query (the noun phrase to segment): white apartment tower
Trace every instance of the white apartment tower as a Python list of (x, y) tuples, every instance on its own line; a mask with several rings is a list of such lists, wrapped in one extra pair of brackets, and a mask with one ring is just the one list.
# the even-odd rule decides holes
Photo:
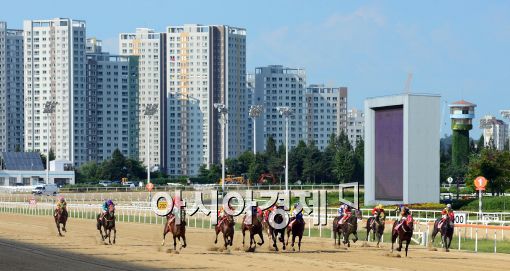
[(313, 142), (319, 150), (324, 150), (327, 146), (330, 140), (332, 134), (338, 135), (343, 131), (345, 134), (347, 127), (347, 87), (326, 87), (323, 85), (310, 85), (306, 90), (306, 120), (307, 142)]
[(138, 159), (138, 120), (138, 56), (123, 56), (111, 55), (101, 50), (101, 41), (90, 37), (87, 41), (87, 110), (88, 160), (98, 161), (100, 162), (111, 158), (111, 155), (115, 149), (119, 149), (122, 154), (127, 157)]
[[(56, 18), (47, 20), (30, 20), (24, 21), (24, 103), (25, 121), (24, 125), (25, 151), (38, 151), (47, 154), (50, 148), (54, 150), (57, 159), (64, 159), (73, 162), (76, 167), (87, 160), (86, 109), (86, 60), (85, 56), (86, 34), (86, 22), (64, 18)], [(58, 101), (54, 114), (43, 114), (44, 104), (49, 101)], [(51, 140), (48, 146), (48, 133)]]
[(347, 136), (349, 140), (349, 141), (354, 148), (356, 147), (358, 141), (363, 140), (364, 140), (364, 113), (361, 111), (357, 109), (349, 109), (347, 115)]
[[(171, 175), (197, 175), (201, 165), (209, 166), (214, 163), (220, 163), (223, 147), (226, 146), (226, 157), (235, 157), (247, 149), (246, 138), (246, 124), (249, 104), (246, 100), (246, 33), (245, 29), (221, 25), (203, 25), (191, 24), (180, 26), (169, 26), (167, 30), (168, 104), (168, 155), (167, 172)], [(220, 121), (220, 115), (214, 107), (214, 103), (221, 103), (225, 105), (228, 111), (228, 127), (226, 135), (222, 131)], [(221, 143), (228, 134), (228, 144)]]
[(23, 150), (24, 117), (23, 104), (24, 95), (23, 90), (23, 30), (7, 29), (7, 22), (0, 22), (0, 152), (12, 152), (18, 150)]
[[(138, 56), (139, 60), (139, 94), (138, 98), (139, 104), (139, 158), (147, 166), (147, 151), (150, 144), (150, 160), (149, 167), (152, 169), (160, 169), (165, 171), (167, 152), (166, 142), (167, 138), (166, 133), (166, 122), (164, 121), (166, 113), (166, 67), (165, 56), (166, 46), (165, 33), (158, 33), (151, 29), (145, 28), (137, 28), (135, 33), (121, 33), (119, 37), (119, 54), (125, 56)], [(149, 142), (147, 142), (147, 133), (148, 117), (144, 115), (144, 110), (147, 104), (156, 104), (158, 107), (157, 113), (150, 118), (150, 123)]]
[(289, 121), (289, 147), (294, 147), (301, 141), (307, 141), (305, 98), (306, 86), (306, 74), (304, 69), (300, 69), (284, 67), (280, 65), (271, 65), (271, 66), (255, 68), (255, 92), (254, 97), (255, 101), (259, 101), (263, 104), (262, 127), (257, 124), (257, 151), (261, 151), (266, 149), (266, 143), (269, 136), (273, 137), (278, 145), (285, 144), (285, 119), (279, 114), (278, 107), (289, 107), (294, 111)]
[(485, 124), (481, 128), (483, 129), (484, 143), (484, 147), (494, 148), (501, 151), (505, 149), (505, 144), (508, 144), (508, 124), (501, 120), (497, 119), (491, 115), (486, 115), (480, 120)]

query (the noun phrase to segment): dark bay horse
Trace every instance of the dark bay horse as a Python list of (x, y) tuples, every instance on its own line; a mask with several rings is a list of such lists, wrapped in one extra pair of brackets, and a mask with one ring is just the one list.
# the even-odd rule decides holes
[(301, 243), (305, 227), (305, 221), (301, 218), (293, 220), (295, 221), (292, 225), (291, 227), (290, 224), (287, 228), (287, 241), (286, 245), (288, 246), (291, 232), (292, 234), (292, 239), (291, 246), (294, 251), (295, 238), (298, 237), (298, 251), (300, 251)]
[(66, 224), (68, 217), (68, 213), (66, 209), (61, 208), (57, 208), (54, 212), (54, 218), (55, 222), (59, 235), (59, 236), (63, 236), (61, 233), (60, 224), (62, 224), (62, 231), (66, 232)]
[[(246, 215), (243, 219), (243, 223), (242, 224), (241, 229), (243, 236), (243, 246), (244, 248), (245, 240), (245, 233), (247, 230), (250, 234), (250, 247), (248, 248), (252, 248), (252, 244), (257, 244), (260, 246), (264, 244), (263, 231), (262, 216), (257, 215), (253, 216)], [(257, 243), (256, 242), (254, 237), (255, 235), (259, 235), (261, 239), (261, 242)], [(247, 219), (251, 219), (251, 225), (248, 220), (247, 222)]]
[(224, 244), (225, 250), (229, 244), (231, 246), (233, 245), (234, 231), (235, 222), (233, 216), (228, 214), (225, 214), (225, 216), (218, 225), (216, 225), (215, 229), (216, 235), (215, 244), (217, 243), (218, 235), (221, 232), (223, 235), (224, 240)]
[[(269, 218), (268, 225), (269, 231), (271, 238), (273, 242), (273, 248), (277, 251), (278, 251), (277, 240), (278, 240), (283, 244), (282, 249), (285, 250), (286, 248), (286, 244), (284, 239), (285, 235), (286, 226), (284, 226), (280, 229), (275, 229), (271, 224)], [(280, 224), (284, 222), (284, 217), (280, 214), (278, 213), (274, 215), (273, 219), (275, 224)]]
[(354, 211), (354, 215), (350, 216), (343, 224), (339, 225), (341, 231), (343, 236), (343, 243), (350, 247), (350, 245), (349, 236), (353, 233), (354, 237), (352, 240), (354, 243), (359, 239), (357, 235), (357, 229), (358, 219), (361, 220), (362, 218), (362, 214), (360, 210), (356, 209)]
[(441, 222), (441, 218), (440, 218), (435, 221), (433, 230), (431, 243), (433, 244), (434, 240), (436, 236), (440, 231), (441, 235), (441, 239), (442, 247), (446, 250), (444, 251), (448, 252), (450, 247), (454, 232), (454, 223), (449, 216), (447, 216), (444, 222), (439, 226), (440, 222)]
[[(101, 218), (101, 214), (97, 214), (97, 228), (99, 231), (103, 242), (108, 236), (109, 244), (112, 244), (111, 238), (111, 234), (112, 230), (114, 232), (113, 243), (114, 245), (116, 241), (116, 237), (115, 214), (114, 206), (112, 204), (109, 208), (108, 212)], [(103, 234), (102, 227), (104, 230), (104, 236)]]
[(179, 219), (178, 217), (172, 214), (167, 215), (167, 221), (165, 224), (163, 232), (163, 240), (161, 245), (164, 246), (165, 244), (165, 239), (166, 235), (170, 232), (172, 232), (174, 247), (174, 252), (176, 249), (176, 241), (178, 240), (181, 245), (180, 249), (187, 247), (185, 234), (186, 230), (186, 226), (185, 215), (184, 211), (181, 211), (181, 215), (179, 215), (180, 218), (180, 223), (178, 224), (176, 223), (176, 219)]
[(334, 236), (334, 243), (335, 247), (337, 244), (338, 246), (341, 244), (342, 234), (342, 230), (338, 222), (340, 221), (341, 217), (342, 216), (338, 216), (334, 218), (333, 222), (332, 229)]
[(398, 236), (399, 240), (399, 246), (396, 250), (400, 252), (402, 248), (402, 244), (405, 240), (406, 244), (405, 249), (405, 254), (407, 258), (408, 251), (408, 247), (411, 240), (413, 234), (414, 224), (412, 217), (409, 214), (405, 222), (404, 221), (398, 229), (398, 230), (395, 229), (399, 222), (398, 220), (394, 222), (392, 230), (392, 245), (391, 252), (393, 252), (394, 244)]
[(377, 210), (375, 216), (369, 218), (367, 221), (366, 227), (367, 231), (366, 241), (368, 241), (370, 233), (371, 232), (373, 231), (374, 240), (377, 240), (377, 246), (379, 247), (380, 242), (382, 237), (384, 233), (385, 225), (385, 217), (383, 213), (379, 210)]

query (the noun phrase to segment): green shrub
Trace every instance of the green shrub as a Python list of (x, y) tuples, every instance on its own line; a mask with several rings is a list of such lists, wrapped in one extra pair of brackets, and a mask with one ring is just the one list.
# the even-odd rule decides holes
[[(510, 209), (510, 197), (508, 196), (495, 196), (493, 197), (482, 197), (482, 209), (485, 211), (491, 211), (495, 212), (500, 211), (509, 211)], [(478, 209), (478, 199), (474, 199), (469, 202), (469, 203), (462, 207), (461, 208), (462, 210), (466, 210), (477, 211)]]

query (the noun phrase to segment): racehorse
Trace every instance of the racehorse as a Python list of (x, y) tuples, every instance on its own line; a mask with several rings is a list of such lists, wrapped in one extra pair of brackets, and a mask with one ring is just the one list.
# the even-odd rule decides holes
[(374, 236), (374, 240), (377, 240), (377, 246), (378, 248), (382, 237), (384, 233), (385, 225), (385, 220), (384, 216), (382, 217), (381, 218), (382, 212), (379, 210), (377, 210), (375, 215), (374, 217), (370, 217), (367, 221), (366, 227), (367, 231), (366, 241), (369, 241), (369, 236), (371, 231), (373, 231)]
[(175, 221), (177, 217), (175, 215), (171, 214), (167, 215), (167, 221), (165, 224), (163, 232), (163, 240), (161, 245), (164, 246), (165, 244), (165, 238), (167, 233), (172, 232), (173, 239), (174, 245), (174, 252), (176, 249), (176, 240), (178, 239), (181, 245), (180, 249), (187, 247), (185, 234), (186, 230), (186, 226), (185, 215), (184, 211), (181, 210), (181, 215), (179, 215), (180, 219), (180, 223), (178, 225)]
[(355, 243), (358, 239), (357, 232), (357, 224), (358, 219), (362, 220), (362, 214), (360, 210), (356, 209), (354, 211), (354, 215), (349, 217), (343, 224), (339, 225), (340, 228), (344, 239), (343, 243), (350, 247), (349, 235), (353, 234), (355, 238), (351, 240)]
[(334, 218), (333, 223), (333, 229), (332, 229), (334, 236), (334, 245), (340, 245), (342, 236), (342, 229), (339, 224), (338, 222), (340, 221), (341, 217), (342, 216), (338, 216)]
[(441, 220), (441, 218), (440, 218), (435, 221), (433, 230), (431, 243), (433, 243), (436, 236), (439, 231), (441, 234), (441, 239), (442, 247), (444, 247), (445, 251), (448, 252), (451, 244), (452, 239), (454, 232), (454, 222), (452, 221), (451, 220), (449, 216), (447, 216), (444, 222), (443, 222), (440, 227), (439, 224)]
[[(272, 240), (273, 242), (273, 248), (277, 251), (278, 251), (277, 242), (277, 238), (283, 245), (282, 249), (285, 250), (286, 248), (286, 244), (284, 239), (286, 226), (281, 227), (283, 228), (277, 229), (273, 228), (269, 220), (268, 222), (269, 232)], [(282, 215), (278, 213), (274, 215), (273, 219), (274, 223), (279, 225), (283, 223), (284, 219)]]
[(216, 235), (215, 244), (217, 243), (218, 235), (221, 231), (222, 232), (224, 240), (224, 244), (225, 250), (229, 244), (231, 247), (233, 244), (234, 230), (235, 222), (233, 216), (228, 214), (225, 214), (225, 218), (224, 219), (220, 224), (216, 225), (215, 229)]
[(295, 222), (292, 225), (287, 227), (287, 241), (286, 245), (288, 246), (291, 232), (292, 234), (292, 239), (291, 246), (294, 251), (295, 238), (298, 237), (298, 251), (300, 251), (301, 244), (301, 240), (304, 232), (305, 224), (304, 220), (302, 218), (298, 219), (296, 218)]
[(61, 233), (60, 224), (64, 225), (62, 227), (62, 229), (65, 233), (66, 231), (66, 222), (68, 218), (68, 214), (66, 210), (62, 208), (57, 208), (59, 209), (55, 209), (54, 214), (54, 218), (55, 222), (59, 235), (59, 236), (63, 236)]
[[(109, 244), (112, 244), (111, 239), (111, 233), (113, 229), (114, 235), (113, 240), (113, 244), (115, 244), (116, 240), (115, 213), (114, 215), (115, 210), (113, 205), (108, 206), (108, 211), (101, 219), (101, 214), (97, 214), (97, 228), (99, 231), (103, 242), (108, 236)], [(103, 233), (102, 228), (104, 228), (104, 236)]]
[(401, 226), (396, 231), (396, 227), (399, 223), (399, 221), (395, 221), (393, 225), (392, 232), (392, 245), (391, 252), (393, 252), (394, 244), (398, 236), (399, 240), (399, 246), (396, 250), (400, 252), (402, 248), (402, 244), (405, 240), (406, 244), (405, 251), (405, 254), (407, 258), (408, 251), (408, 247), (412, 237), (413, 233), (414, 223), (412, 218), (409, 214), (405, 222), (401, 223)]
[[(260, 246), (264, 244), (263, 232), (262, 217), (258, 215), (253, 216), (253, 215), (250, 216), (246, 215), (243, 220), (242, 227), (241, 225), (241, 229), (243, 236), (243, 246), (244, 248), (245, 240), (245, 232), (249, 230), (250, 236), (250, 249), (252, 248), (252, 244), (257, 244)], [(261, 239), (261, 242), (257, 243), (256, 242), (254, 238), (255, 235), (259, 235)], [(247, 221), (245, 220), (250, 219), (252, 219), (251, 224)]]

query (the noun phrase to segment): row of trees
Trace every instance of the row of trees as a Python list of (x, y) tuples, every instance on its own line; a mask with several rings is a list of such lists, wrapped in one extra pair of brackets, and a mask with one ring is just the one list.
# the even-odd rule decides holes
[(448, 138), (443, 138), (441, 142), (441, 181), (445, 183), (448, 177), (465, 181), (468, 187), (474, 187), (474, 179), (478, 176), (484, 176), (488, 181), (488, 191), (494, 195), (498, 195), (505, 192), (505, 190), (510, 189), (510, 152), (507, 145), (502, 151), (496, 149), (493, 144), (485, 147), (483, 134), (478, 141), (474, 140), (470, 140), (470, 148), (469, 161), (467, 165), (459, 166), (454, 166), (451, 162), (451, 145)]
[[(359, 182), (363, 182), (364, 176), (363, 170), (364, 148), (364, 144), (363, 140), (358, 141), (355, 149), (350, 143), (346, 134), (342, 132), (339, 136), (332, 135), (326, 148), (321, 152), (313, 142), (307, 144), (303, 141), (300, 141), (297, 146), (289, 150), (289, 182), (293, 183), (300, 181), (303, 183), (342, 183), (354, 181)], [(274, 139), (269, 136), (266, 146), (266, 151), (258, 153), (254, 155), (251, 151), (247, 151), (236, 158), (230, 158), (226, 160), (226, 174), (239, 176), (245, 174), (253, 182), (257, 181), (259, 177), (262, 173), (269, 173), (273, 175), (277, 181), (283, 181), (285, 177), (285, 146), (281, 144), (278, 148)], [(221, 177), (221, 165), (213, 165), (208, 169), (204, 166), (200, 168), (199, 179), (206, 180), (210, 182), (217, 182)]]
[(125, 177), (131, 180), (139, 180), (146, 179), (146, 173), (145, 168), (139, 160), (127, 158), (117, 149), (112, 154), (112, 158), (99, 163), (94, 161), (90, 161), (80, 166), (76, 173), (76, 178), (78, 183), (95, 182), (99, 180), (120, 180)]

